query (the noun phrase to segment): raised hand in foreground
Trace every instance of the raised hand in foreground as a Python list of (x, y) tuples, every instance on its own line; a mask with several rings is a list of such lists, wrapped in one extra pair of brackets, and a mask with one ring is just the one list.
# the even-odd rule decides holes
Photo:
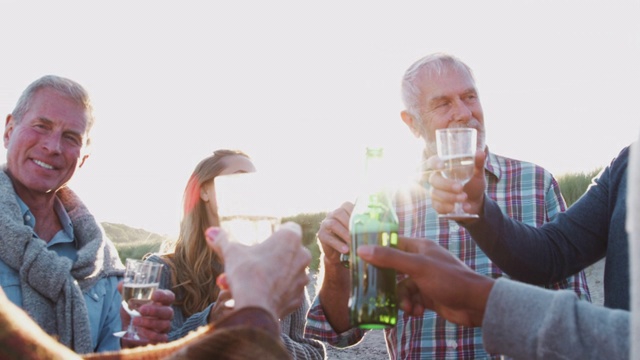
[(488, 277), (476, 273), (448, 251), (431, 240), (400, 237), (398, 249), (368, 245), (358, 247), (358, 256), (376, 266), (394, 269), (409, 276), (398, 285), (398, 294), (400, 309), (414, 316), (421, 316), (425, 309), (430, 309), (452, 322), (467, 326), (481, 326), (488, 297), (495, 281)]
[(276, 319), (281, 318), (298, 308), (304, 299), (304, 289), (309, 281), (306, 270), (311, 260), (311, 254), (302, 244), (302, 234), (300, 226), (291, 221), (280, 226), (280, 229), (264, 242), (253, 246), (248, 246), (229, 241), (225, 232), (219, 228), (209, 228), (206, 233), (209, 246), (221, 257), (225, 265), (225, 274), (217, 281), (222, 289), (229, 289), (235, 302), (234, 309), (238, 310), (247, 307), (258, 307), (269, 311)]

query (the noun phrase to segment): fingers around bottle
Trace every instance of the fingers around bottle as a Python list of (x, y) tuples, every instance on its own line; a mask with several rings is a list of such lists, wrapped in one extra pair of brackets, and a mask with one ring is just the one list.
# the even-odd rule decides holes
[(420, 271), (424, 257), (415, 255), (401, 250), (382, 246), (365, 245), (365, 246), (358, 246), (357, 255), (359, 256), (364, 260), (376, 266), (387, 268), (391, 268), (403, 273), (410, 275)]
[(348, 228), (349, 220), (353, 211), (355, 204), (351, 202), (345, 202), (336, 210), (335, 210), (331, 217), (336, 219), (343, 225), (347, 228)]
[(325, 247), (325, 245), (343, 254), (349, 252), (350, 235), (349, 234), (348, 226), (344, 226), (340, 221), (332, 217), (327, 217), (321, 222), (317, 237), (321, 244)]

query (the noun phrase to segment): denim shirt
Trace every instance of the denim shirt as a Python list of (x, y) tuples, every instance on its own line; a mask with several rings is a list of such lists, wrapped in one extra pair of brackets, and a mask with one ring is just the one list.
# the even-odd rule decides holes
[[(121, 302), (121, 296), (117, 289), (119, 279), (115, 277), (105, 277), (97, 282), (94, 286), (84, 291), (84, 297), (88, 311), (92, 343), (95, 352), (119, 350), (120, 346), (119, 339), (113, 336), (114, 332), (120, 331), (122, 327), (119, 310)], [(77, 257), (77, 250), (75, 245), (73, 229), (70, 219), (60, 201), (56, 198), (55, 209), (63, 227), (47, 244), (48, 249), (55, 252), (60, 256), (65, 256), (75, 261)], [(18, 306), (22, 308), (22, 291), (20, 285), (20, 277), (19, 272), (11, 268), (0, 259), (0, 284), (8, 299)], [(24, 223), (34, 229), (35, 225), (35, 218), (24, 202), (16, 196), (23, 215)], [(33, 231), (33, 237), (37, 238), (37, 234)]]

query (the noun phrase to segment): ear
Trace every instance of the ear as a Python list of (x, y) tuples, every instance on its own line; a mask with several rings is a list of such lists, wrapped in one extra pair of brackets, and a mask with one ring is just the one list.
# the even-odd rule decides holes
[(203, 200), (201, 201), (208, 202), (209, 200), (209, 194), (205, 186), (202, 186), (200, 190), (200, 198)]
[(8, 114), (6, 118), (4, 135), (3, 137), (4, 143), (4, 147), (7, 148), (8, 146), (9, 139), (14, 127), (14, 123), (13, 118), (11, 114)]
[(406, 110), (401, 111), (401, 117), (403, 121), (409, 128), (413, 134), (416, 138), (420, 138), (421, 137), (420, 130), (419, 132), (420, 125), (415, 117)]
[(85, 161), (89, 158), (89, 154), (87, 154), (83, 156), (81, 162), (80, 160), (80, 165), (79, 163), (78, 168), (80, 168), (84, 165)]

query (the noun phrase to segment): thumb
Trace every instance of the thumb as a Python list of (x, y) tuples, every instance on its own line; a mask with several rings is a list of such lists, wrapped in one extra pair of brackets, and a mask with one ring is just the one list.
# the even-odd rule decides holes
[(477, 150), (475, 156), (475, 164), (476, 168), (480, 169), (484, 169), (484, 165), (486, 160), (486, 154), (484, 150)]
[(476, 177), (484, 177), (484, 168), (486, 157), (486, 153), (482, 150), (477, 150), (474, 157), (474, 172), (473, 176)]
[(216, 279), (216, 284), (221, 290), (222, 291), (228, 291), (229, 289), (229, 285), (226, 273), (221, 273)]
[(286, 222), (279, 227), (279, 229), (280, 229), (292, 232), (295, 236), (297, 240), (297, 238), (302, 238), (302, 230), (300, 225), (294, 222), (288, 221), (290, 222)]
[(219, 227), (211, 227), (206, 230), (206, 237), (208, 246), (213, 250), (223, 259), (225, 250), (230, 244), (227, 233), (223, 229)]
[(390, 268), (406, 274), (411, 275), (415, 269), (420, 269), (420, 257), (410, 253), (401, 250), (383, 246), (364, 245), (357, 248), (357, 255), (374, 266), (385, 268)]

